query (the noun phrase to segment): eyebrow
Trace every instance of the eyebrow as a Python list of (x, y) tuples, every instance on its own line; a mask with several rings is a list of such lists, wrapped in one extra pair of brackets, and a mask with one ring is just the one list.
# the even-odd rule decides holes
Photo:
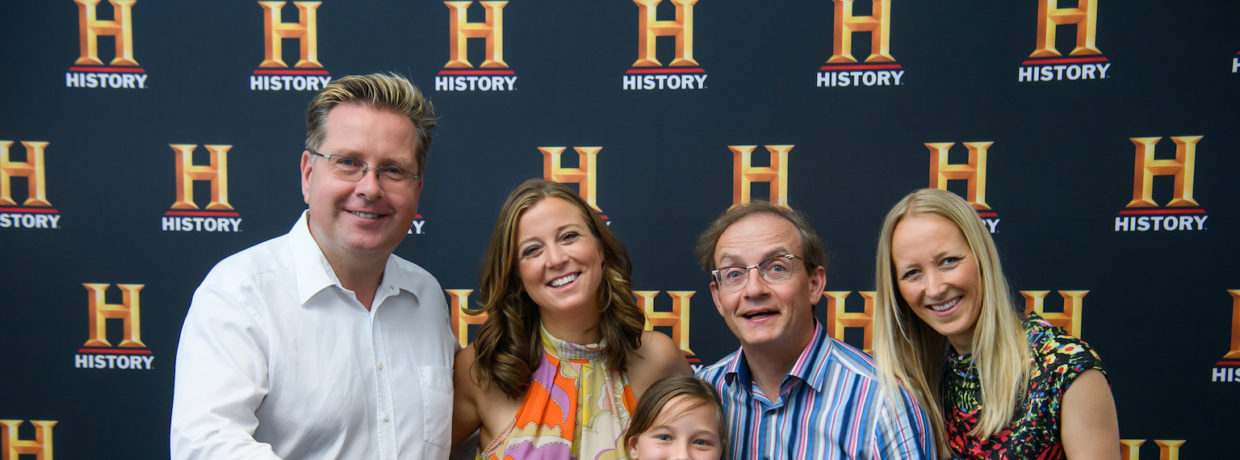
[[(568, 223), (570, 224), (565, 224), (557, 228), (555, 232), (557, 236), (561, 233), (570, 228), (575, 228), (584, 232), (588, 234), (592, 233), (589, 231), (587, 226), (580, 225), (575, 223)], [(539, 237), (531, 237), (524, 240), (518, 241), (517, 247), (519, 248), (525, 245), (533, 240), (535, 240)]]
[[(765, 253), (760, 258), (758, 262), (764, 261), (772, 257), (784, 254), (793, 254), (793, 252), (782, 246), (778, 246)], [(734, 260), (740, 256), (738, 256), (733, 254), (725, 253), (720, 256), (716, 265), (721, 267), (723, 266), (742, 265)], [(725, 264), (725, 261), (731, 262)]]

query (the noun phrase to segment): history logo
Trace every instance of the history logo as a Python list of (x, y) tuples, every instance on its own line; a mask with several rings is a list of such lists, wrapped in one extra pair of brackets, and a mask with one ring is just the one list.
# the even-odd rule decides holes
[[(24, 151), (25, 160), (14, 160), (14, 141), (0, 140), (0, 229), (13, 228), (42, 229), (59, 229), (60, 214), (47, 199), (45, 153), (49, 141), (19, 141)], [(19, 179), (25, 181), (26, 196), (19, 205), (13, 194), (15, 184)]]
[[(298, 20), (294, 22), (285, 22), (282, 15), (288, 1), (258, 1), (263, 13), (264, 35), (263, 33), (264, 58), (250, 76), (249, 87), (251, 91), (319, 91), (331, 81), (332, 77), (319, 61), (318, 50), (318, 40), (317, 13), (322, 1), (292, 1), (298, 12)], [(283, 43), (284, 39), (295, 39), (299, 42), (298, 59), (291, 69), (284, 59)]]
[[(100, 19), (99, 5), (102, 0), (74, 0), (77, 6), (78, 14), (80, 51), (79, 56), (65, 74), (65, 86), (73, 88), (86, 88), (145, 89), (148, 75), (134, 58), (133, 23), (133, 10), (136, 0), (107, 0), (111, 7), (112, 19)], [(114, 42), (115, 56), (106, 64), (99, 58), (98, 47), (100, 40), (111, 38)]]
[[(891, 0), (871, 0), (871, 15), (854, 15), (854, 0), (834, 0), (833, 45), (833, 54), (818, 71), (816, 77), (816, 85), (820, 88), (837, 88), (887, 86), (903, 86), (904, 70), (890, 53), (891, 13)], [(853, 38), (856, 33), (870, 33), (870, 53), (860, 64), (853, 54)]]
[[(624, 74), (621, 79), (621, 87), (623, 91), (679, 90), (701, 90), (706, 88), (708, 74), (694, 58), (694, 7), (698, 0), (669, 0), (675, 8), (674, 19), (658, 20), (658, 7), (664, 0), (633, 0), (638, 6), (638, 58)], [(673, 37), (675, 47), (673, 59), (665, 66), (656, 56), (658, 37)]]
[[(161, 221), (161, 230), (177, 232), (239, 232), (242, 219), (229, 202), (227, 155), (233, 145), (204, 145), (208, 155), (208, 165), (194, 164), (194, 153), (199, 145), (193, 144), (169, 144), (175, 154), (175, 201), (163, 215)], [(204, 209), (199, 206), (194, 198), (194, 181), (207, 181), (210, 187), (210, 198)]]
[(1227, 290), (1232, 299), (1232, 318), (1230, 326), (1230, 348), (1214, 366), (1211, 373), (1211, 382), (1240, 383), (1240, 289)]
[[(1106, 79), (1110, 77), (1109, 71), (1111, 64), (1096, 45), (1098, 0), (1077, 0), (1077, 7), (1063, 8), (1058, 7), (1059, 0), (1039, 0), (1035, 50), (1023, 61), (1018, 69), (1018, 82), (1025, 83)], [(1075, 46), (1065, 58), (1055, 46), (1058, 27), (1074, 26), (1076, 31)]]
[[(441, 92), (458, 92), (462, 91), (475, 92), (514, 91), (518, 77), (503, 59), (504, 42), (503, 10), (509, 1), (482, 1), (478, 2), (485, 11), (485, 18), (483, 22), (470, 22), (467, 18), (468, 10), (474, 1), (444, 1), (449, 11), (449, 59), (435, 78), (435, 90)], [(468, 51), (469, 39), (485, 39), (485, 58), (477, 68), (468, 60)]]
[[(117, 288), (121, 291), (121, 303), (108, 303), (106, 298), (112, 284), (108, 283), (82, 283), (87, 291), (87, 309), (88, 337), (74, 357), (74, 368), (79, 369), (102, 369), (147, 370), (153, 369), (154, 355), (141, 340), (140, 291), (146, 286), (142, 284), (116, 284)], [(108, 320), (120, 320), (122, 328), (121, 340), (114, 346), (108, 336)]]
[[(1169, 138), (1175, 146), (1175, 158), (1155, 159), (1156, 145), (1160, 143), (1162, 137), (1135, 137), (1129, 139), (1136, 147), (1134, 166), (1133, 193), (1131, 201), (1118, 214), (1114, 222), (1114, 232), (1206, 231), (1206, 223), (1209, 216), (1193, 197), (1196, 147), (1203, 136), (1173, 136)], [(1163, 207), (1153, 200), (1155, 176), (1173, 176), (1173, 189), (1171, 198)]]

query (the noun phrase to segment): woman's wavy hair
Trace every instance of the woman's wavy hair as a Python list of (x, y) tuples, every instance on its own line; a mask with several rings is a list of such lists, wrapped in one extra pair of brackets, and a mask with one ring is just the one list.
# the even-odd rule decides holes
[[(651, 385), (639, 400), (633, 413), (632, 421), (623, 438), (623, 444), (630, 454), (640, 435), (654, 427), (656, 423), (672, 421), (688, 412), (703, 406), (710, 406), (713, 410), (717, 423), (716, 429), (720, 439), (722, 450), (727, 451), (728, 433), (719, 396), (715, 388), (710, 384), (691, 376), (684, 375), (665, 378)], [(660, 414), (670, 401), (681, 396), (685, 397), (690, 401), (677, 407), (678, 412), (661, 419)]]
[(540, 310), (524, 289), (518, 267), (518, 223), (523, 213), (544, 199), (557, 198), (572, 204), (578, 211), (594, 237), (598, 240), (602, 253), (602, 281), (598, 289), (600, 339), (606, 343), (606, 365), (615, 372), (625, 372), (630, 358), (638, 351), (645, 322), (644, 311), (636, 305), (631, 286), (631, 262), (625, 248), (608, 228), (606, 224), (577, 193), (563, 184), (537, 179), (529, 179), (512, 191), (501, 209), (480, 272), (480, 306), (487, 316), (474, 337), (476, 364), (472, 372), (485, 389), (494, 384), (510, 398), (519, 398), (530, 385), (532, 373), (541, 361), (542, 346), (539, 338)]
[(979, 280), (980, 310), (972, 340), (972, 353), (980, 378), (982, 406), (978, 423), (969, 434), (984, 439), (1001, 430), (1009, 424), (1028, 384), (1028, 369), (1031, 353), (1022, 324), (1022, 319), (1015, 306), (992, 238), (974, 209), (954, 193), (937, 189), (920, 189), (906, 196), (893, 206), (884, 220), (878, 243), (876, 258), (876, 295), (874, 353), (880, 377), (889, 395), (899, 395), (894, 389), (898, 384), (910, 391), (930, 417), (941, 454), (949, 454), (945, 440), (943, 398), (940, 386), (948, 344), (947, 339), (918, 318), (899, 292), (898, 279), (892, 256), (891, 243), (896, 226), (907, 216), (931, 214), (945, 218), (959, 228), (977, 261)]

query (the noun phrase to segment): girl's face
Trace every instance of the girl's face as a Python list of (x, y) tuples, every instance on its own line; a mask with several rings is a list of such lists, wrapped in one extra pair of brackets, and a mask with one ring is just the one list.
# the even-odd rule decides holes
[(630, 457), (635, 460), (689, 459), (698, 460), (706, 459), (717, 460), (721, 458), (723, 452), (718, 416), (714, 406), (710, 404), (701, 404), (686, 412), (684, 408), (700, 401), (690, 399), (685, 396), (678, 396), (668, 401), (660, 411), (652, 426), (634, 439), (629, 447)]

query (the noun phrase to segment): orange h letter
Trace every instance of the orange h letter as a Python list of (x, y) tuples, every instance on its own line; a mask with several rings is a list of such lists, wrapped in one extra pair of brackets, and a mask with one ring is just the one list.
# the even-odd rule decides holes
[(633, 67), (649, 67), (662, 65), (656, 58), (656, 36), (675, 36), (675, 57), (669, 65), (673, 66), (695, 66), (699, 64), (693, 59), (693, 7), (697, 0), (671, 0), (675, 7), (675, 21), (657, 21), (657, 7), (663, 0), (633, 0), (639, 6), (639, 58), (634, 62)]
[(990, 208), (985, 202), (987, 150), (994, 142), (963, 142), (968, 151), (968, 162), (964, 164), (954, 164), (948, 163), (948, 151), (955, 143), (925, 143), (931, 152), (930, 169), (930, 187), (947, 190), (947, 180), (967, 180), (967, 189), (966, 198), (975, 210), (989, 210)]
[(828, 59), (827, 63), (852, 63), (857, 61), (852, 54), (852, 35), (858, 32), (867, 31), (871, 32), (871, 53), (864, 62), (895, 62), (889, 51), (890, 35), (890, 6), (891, 0), (872, 0), (872, 16), (853, 16), (853, 0), (835, 0), (834, 19), (835, 40), (832, 57)]
[(110, 343), (106, 337), (106, 319), (123, 319), (123, 338), (118, 346), (128, 348), (146, 348), (140, 337), (139, 292), (145, 286), (141, 284), (117, 284), (123, 295), (121, 304), (107, 304), (104, 296), (110, 284), (100, 283), (83, 283), (84, 287), (88, 290), (89, 338), (83, 345), (89, 347), (111, 347)]
[(859, 313), (845, 312), (845, 298), (850, 295), (851, 291), (823, 291), (827, 299), (827, 318), (825, 326), (830, 336), (843, 342), (846, 328), (858, 327), (863, 329), (863, 352), (872, 354), (873, 328), (873, 316), (875, 295), (874, 291), (859, 291), (864, 300), (864, 310)]
[(468, 329), (469, 325), (482, 325), (489, 316), (482, 310), (469, 309), (468, 299), (473, 289), (445, 289), (450, 298), (451, 323), (454, 327), (454, 332), (460, 345), (464, 347), (468, 345)]
[(259, 68), (286, 68), (287, 64), (282, 60), (282, 39), (295, 38), (300, 41), (300, 57), (294, 68), (323, 68), (317, 57), (317, 9), (322, 3), (317, 1), (307, 2), (297, 1), (293, 2), (299, 11), (299, 19), (297, 23), (283, 23), (281, 11), (286, 1), (258, 1), (264, 12), (265, 59), (260, 63)]
[(1076, 47), (1070, 52), (1070, 56), (1085, 55), (1097, 55), (1102, 53), (1095, 45), (1097, 10), (1097, 0), (1078, 0), (1077, 8), (1057, 8), (1058, 0), (1040, 0), (1037, 36), (1037, 49), (1029, 56), (1034, 58), (1058, 56), (1062, 55), (1054, 48), (1055, 42), (1056, 26), (1071, 24), (1077, 26)]
[(169, 144), (177, 154), (176, 171), (176, 200), (170, 208), (175, 209), (199, 209), (193, 199), (192, 181), (197, 180), (209, 180), (211, 185), (211, 198), (206, 209), (211, 210), (233, 210), (228, 202), (227, 171), (227, 153), (232, 145), (205, 145), (209, 153), (209, 163), (205, 166), (192, 164), (193, 152), (197, 146), (193, 144)]
[(1082, 332), (1081, 319), (1083, 304), (1083, 297), (1090, 291), (1086, 290), (1060, 290), (1059, 293), (1063, 299), (1063, 311), (1059, 313), (1044, 312), (1044, 299), (1050, 291), (1019, 291), (1025, 299), (1025, 315), (1036, 311), (1039, 315), (1052, 324), (1063, 329), (1070, 335), (1081, 337)]
[(473, 1), (444, 1), (450, 11), (449, 33), (450, 37), (450, 58), (445, 68), (472, 68), (467, 56), (467, 38), (485, 38), (486, 58), (481, 65), (482, 68), (508, 68), (503, 59), (503, 22), (502, 11), (508, 1), (480, 1), (485, 10), (485, 21), (481, 23), (467, 22), (467, 10)]
[(1152, 200), (1152, 179), (1154, 175), (1174, 175), (1174, 185), (1173, 198), (1166, 206), (1199, 206), (1193, 199), (1193, 192), (1195, 153), (1195, 146), (1202, 136), (1172, 136), (1172, 140), (1176, 145), (1175, 159), (1154, 160), (1155, 145), (1162, 137), (1147, 137), (1129, 138), (1136, 146), (1134, 176), (1133, 198), (1126, 207), (1156, 207), (1157, 203)]
[(0, 450), (3, 454), (3, 460), (16, 460), (22, 455), (34, 455), (37, 460), (53, 460), (53, 448), (52, 427), (56, 425), (59, 421), (37, 420), (30, 420), (31, 424), (36, 427), (35, 440), (22, 440), (18, 438), (18, 428), (23, 420), (0, 420)]
[(78, 4), (79, 17), (80, 57), (75, 61), (75, 65), (103, 65), (102, 61), (98, 57), (97, 47), (99, 36), (113, 36), (115, 41), (115, 57), (111, 60), (110, 65), (119, 65), (134, 66), (138, 65), (133, 56), (132, 23), (132, 15), (131, 8), (137, 0), (108, 0), (113, 7), (114, 20), (108, 21), (97, 20), (97, 6), (100, 0), (73, 0)]
[(727, 146), (733, 152), (734, 170), (733, 208), (749, 202), (751, 198), (751, 187), (753, 182), (769, 182), (769, 202), (782, 206), (787, 207), (787, 174), (788, 154), (795, 145), (770, 145), (764, 146), (770, 154), (770, 167), (758, 167), (752, 166), (752, 156), (756, 146), (752, 145)]
[(579, 168), (561, 168), (561, 156), (566, 147), (538, 147), (543, 156), (544, 174), (545, 180), (563, 183), (576, 183), (579, 187), (579, 195), (597, 212), (601, 212), (596, 202), (596, 166), (595, 159), (602, 147), (572, 147), (578, 154)]
[(44, 151), (49, 142), (42, 141), (21, 141), (26, 151), (26, 160), (22, 162), (14, 162), (10, 160), (10, 148), (13, 142), (0, 140), (0, 204), (7, 205), (16, 205), (12, 197), (11, 183), (13, 177), (27, 177), (28, 196), (22, 206), (51, 206), (46, 197)]
[(672, 306), (670, 311), (664, 312), (654, 311), (654, 299), (660, 291), (633, 291), (638, 303), (644, 311), (646, 318), (645, 329), (652, 330), (654, 326), (672, 327), (672, 339), (686, 355), (694, 355), (689, 346), (690, 300), (696, 291), (667, 291), (672, 298)]
[[(1155, 444), (1159, 446), (1159, 456), (1160, 460), (1179, 460), (1178, 453), (1180, 446), (1184, 445), (1186, 440), (1154, 440)], [(1147, 440), (1121, 439), (1121, 459), (1126, 460), (1140, 460), (1140, 455), (1139, 448)]]

